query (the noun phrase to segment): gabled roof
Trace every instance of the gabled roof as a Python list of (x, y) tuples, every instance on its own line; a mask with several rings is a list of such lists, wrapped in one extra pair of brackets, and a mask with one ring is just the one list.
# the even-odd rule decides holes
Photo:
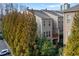
[(63, 12), (61, 11), (54, 11), (61, 14), (63, 14)]
[(63, 17), (57, 13), (59, 13), (64, 14), (62, 12), (58, 11), (51, 10), (47, 10), (45, 11), (44, 9), (44, 11), (56, 16), (60, 16)]
[(79, 11), (79, 4), (76, 5), (66, 10), (63, 11), (65, 12), (72, 12)]
[(49, 18), (51, 17), (46, 14), (41, 10), (34, 10), (35, 15), (36, 15), (42, 18)]

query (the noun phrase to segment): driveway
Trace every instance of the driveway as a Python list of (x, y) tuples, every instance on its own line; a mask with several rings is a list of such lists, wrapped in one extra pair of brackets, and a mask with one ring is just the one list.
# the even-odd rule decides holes
[[(0, 51), (4, 49), (8, 49), (8, 48), (5, 42), (3, 41), (5, 40), (0, 40)], [(11, 56), (11, 54), (7, 54), (9, 55), (4, 55), (7, 56)]]

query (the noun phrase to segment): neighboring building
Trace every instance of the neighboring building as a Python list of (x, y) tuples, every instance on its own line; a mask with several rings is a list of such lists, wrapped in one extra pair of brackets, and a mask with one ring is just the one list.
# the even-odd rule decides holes
[(37, 27), (37, 33), (39, 37), (46, 37), (52, 40), (53, 40), (53, 36), (52, 38), (53, 31), (52, 30), (53, 26), (51, 25), (53, 25), (53, 21), (51, 20), (54, 20), (42, 11), (40, 10), (34, 10), (34, 13), (36, 17)]
[(45, 13), (50, 16), (53, 20), (53, 27), (52, 25), (53, 29), (52, 30), (53, 32), (52, 37), (53, 35), (53, 39), (55, 42), (59, 42), (59, 40), (63, 40), (63, 13), (59, 11), (49, 10), (44, 10), (44, 14)]
[(70, 35), (71, 31), (72, 24), (73, 18), (75, 14), (75, 13), (79, 11), (79, 4), (75, 6), (68, 9), (64, 11), (64, 20), (63, 24), (64, 36), (64, 44), (68, 43), (67, 42), (68, 36)]

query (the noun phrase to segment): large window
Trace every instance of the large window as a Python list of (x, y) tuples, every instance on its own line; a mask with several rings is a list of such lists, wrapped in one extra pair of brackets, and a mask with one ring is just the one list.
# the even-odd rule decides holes
[(46, 32), (46, 37), (48, 37), (48, 32)]
[(70, 15), (67, 15), (67, 23), (70, 23), (71, 17)]
[(46, 37), (44, 36), (49, 37), (50, 37), (50, 31), (46, 31), (48, 32), (43, 32), (43, 36)]
[(46, 31), (48, 32), (43, 32), (43, 36), (46, 37), (50, 37), (50, 31)]

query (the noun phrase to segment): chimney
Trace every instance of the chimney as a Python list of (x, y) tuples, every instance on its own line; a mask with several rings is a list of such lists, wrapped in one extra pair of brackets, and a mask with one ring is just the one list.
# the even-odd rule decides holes
[(63, 6), (64, 5), (60, 5), (60, 11), (63, 11), (63, 8), (62, 10)]
[(64, 3), (64, 10), (69, 9), (70, 8), (70, 4), (66, 3)]
[(29, 7), (27, 7), (27, 10), (29, 10)]
[(66, 3), (65, 3), (61, 5), (60, 8), (61, 11), (65, 10), (70, 8), (70, 4)]
[(47, 7), (45, 10), (47, 11)]

